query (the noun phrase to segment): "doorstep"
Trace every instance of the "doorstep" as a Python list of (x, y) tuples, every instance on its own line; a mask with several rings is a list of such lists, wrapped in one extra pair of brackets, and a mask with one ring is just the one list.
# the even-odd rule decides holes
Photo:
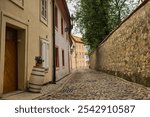
[(42, 95), (41, 93), (37, 93), (27, 92), (20, 91), (16, 91), (11, 93), (5, 94), (3, 95), (1, 99), (2, 100), (32, 100)]

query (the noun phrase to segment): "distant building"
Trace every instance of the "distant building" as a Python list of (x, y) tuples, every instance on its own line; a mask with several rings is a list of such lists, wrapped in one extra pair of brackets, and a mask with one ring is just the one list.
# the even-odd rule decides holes
[(82, 69), (87, 68), (89, 64), (88, 65), (89, 61), (89, 57), (88, 54), (87, 49), (82, 40), (81, 41), (81, 37), (75, 36), (72, 35), (72, 39), (73, 43), (71, 50), (72, 55), (71, 59), (72, 57), (71, 62), (71, 67), (73, 70), (76, 69)]

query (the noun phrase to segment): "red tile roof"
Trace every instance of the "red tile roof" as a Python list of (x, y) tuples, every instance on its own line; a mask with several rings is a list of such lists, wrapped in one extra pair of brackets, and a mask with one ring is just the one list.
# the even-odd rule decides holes
[(72, 35), (73, 40), (76, 42), (81, 43), (85, 43), (80, 39), (82, 38), (74, 35)]

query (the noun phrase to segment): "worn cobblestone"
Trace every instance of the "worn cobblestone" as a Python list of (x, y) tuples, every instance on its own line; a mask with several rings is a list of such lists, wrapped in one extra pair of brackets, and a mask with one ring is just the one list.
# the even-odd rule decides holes
[[(150, 99), (150, 90), (149, 88), (135, 83), (129, 82), (121, 78), (104, 73), (92, 70), (87, 69), (85, 70), (80, 70), (73, 73), (70, 77), (67, 82), (65, 80), (65, 84), (62, 86), (62, 84), (64, 83), (63, 82), (56, 85), (50, 86), (52, 85), (45, 86), (45, 88), (43, 88), (42, 93), (44, 94), (43, 96), (38, 98), (38, 99), (47, 100), (103, 100), (101, 99), (108, 100), (129, 100), (133, 99), (137, 100)], [(52, 87), (56, 90), (52, 94), (52, 92), (48, 90), (53, 88)], [(63, 87), (59, 88), (58, 88), (59, 86)]]

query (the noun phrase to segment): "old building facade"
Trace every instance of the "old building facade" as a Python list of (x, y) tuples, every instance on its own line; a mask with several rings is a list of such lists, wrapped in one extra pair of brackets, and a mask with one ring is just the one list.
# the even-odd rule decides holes
[(26, 90), (33, 66), (35, 66), (35, 57), (37, 56), (41, 56), (44, 61), (42, 66), (45, 68), (46, 77), (45, 75), (44, 83), (46, 83), (50, 81), (52, 81), (52, 59), (53, 61), (52, 52), (53, 54), (52, 47), (52, 4), (51, 0), (0, 0), (0, 96), (4, 95), (3, 94), (18, 90), (22, 90), (22, 91)]
[(73, 70), (76, 69), (81, 69), (89, 67), (88, 66), (89, 58), (87, 54), (87, 50), (86, 47), (81, 39), (81, 37), (76, 36), (72, 36), (73, 45), (72, 48), (72, 52), (71, 63), (71, 67)]
[(71, 28), (70, 15), (67, 5), (66, 1), (64, 0), (55, 0), (55, 55), (56, 71), (56, 81), (60, 80), (61, 79), (70, 73), (70, 48), (71, 44), (70, 35)]

